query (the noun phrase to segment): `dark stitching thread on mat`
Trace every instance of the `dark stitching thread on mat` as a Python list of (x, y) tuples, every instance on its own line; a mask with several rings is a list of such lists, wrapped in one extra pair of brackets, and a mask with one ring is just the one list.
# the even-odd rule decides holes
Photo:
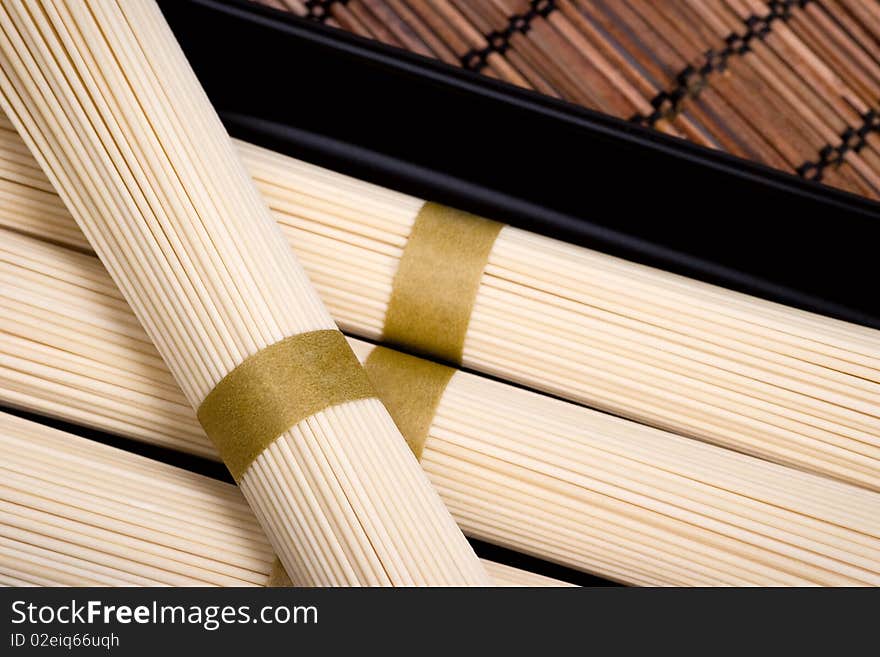
[(818, 181), (822, 181), (826, 169), (839, 166), (844, 160), (847, 153), (852, 152), (859, 153), (867, 143), (867, 136), (873, 132), (880, 132), (880, 112), (870, 109), (862, 115), (862, 123), (858, 128), (848, 127), (841, 133), (841, 142), (839, 146), (826, 145), (819, 152), (819, 159), (814, 162), (806, 162), (796, 169), (797, 174), (806, 179)]
[(347, 4), (348, 0), (308, 0), (305, 2), (306, 10), (305, 18), (321, 23), (326, 22), (330, 15), (330, 10), (334, 4)]
[(547, 18), (553, 11), (557, 9), (556, 0), (530, 0), (528, 11), (522, 14), (515, 14), (509, 17), (507, 26), (502, 30), (496, 30), (484, 36), (488, 45), (479, 49), (472, 49), (461, 56), (460, 61), (462, 66), (467, 69), (478, 72), (482, 71), (488, 64), (488, 56), (493, 53), (504, 54), (510, 47), (510, 40), (515, 33), (528, 33), (534, 20), (539, 17)]
[(727, 70), (729, 60), (733, 57), (744, 55), (752, 50), (751, 44), (755, 39), (764, 40), (777, 20), (788, 21), (794, 8), (803, 8), (813, 0), (772, 0), (768, 3), (769, 13), (764, 17), (752, 15), (745, 19), (746, 30), (744, 34), (731, 33), (724, 39), (725, 47), (721, 50), (710, 49), (705, 54), (705, 60), (702, 66), (687, 65), (676, 77), (676, 86), (668, 91), (662, 91), (649, 102), (654, 109), (650, 116), (636, 115), (630, 120), (636, 123), (653, 127), (661, 119), (671, 119), (678, 115), (686, 98), (695, 98), (708, 84), (708, 78), (714, 72), (723, 72)]

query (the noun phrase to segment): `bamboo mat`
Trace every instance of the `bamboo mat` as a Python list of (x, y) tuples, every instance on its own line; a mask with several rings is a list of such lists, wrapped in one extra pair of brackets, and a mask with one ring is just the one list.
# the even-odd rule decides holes
[(749, 159), (872, 198), (880, 198), (880, 3), (870, 0), (450, 0), (256, 0), (311, 19), (428, 56)]

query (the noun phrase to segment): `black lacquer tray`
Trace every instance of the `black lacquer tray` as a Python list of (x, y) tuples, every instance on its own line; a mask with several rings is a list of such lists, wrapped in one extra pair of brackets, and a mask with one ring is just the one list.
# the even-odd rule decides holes
[(875, 293), (875, 254), (880, 243), (880, 204), (591, 111), (257, 5), (236, 0), (166, 0), (159, 3), (230, 134), (339, 171), (620, 256), (832, 316), (880, 328), (880, 295)]

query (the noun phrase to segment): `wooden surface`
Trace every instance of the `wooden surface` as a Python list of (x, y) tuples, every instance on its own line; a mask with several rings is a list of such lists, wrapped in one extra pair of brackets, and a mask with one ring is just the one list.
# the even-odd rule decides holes
[(503, 80), (750, 159), (873, 198), (880, 198), (880, 3), (869, 0), (385, 0), (258, 0), (262, 3)]

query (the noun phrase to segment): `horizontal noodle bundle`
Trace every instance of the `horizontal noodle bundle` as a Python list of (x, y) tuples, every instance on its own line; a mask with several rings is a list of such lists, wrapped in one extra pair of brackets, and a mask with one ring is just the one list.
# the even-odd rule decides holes
[[(0, 412), (0, 585), (83, 586), (265, 586), (281, 581), (270, 545), (239, 491), (234, 486)], [(496, 586), (567, 586), (562, 582), (501, 564), (482, 560)]]
[[(361, 337), (391, 341), (437, 358), (458, 359), (468, 367), (659, 427), (874, 489), (880, 489), (880, 340), (879, 332), (775, 304), (509, 227), (492, 226), (460, 212), (446, 217), (431, 204), (240, 142), (236, 145), (241, 156), (320, 295), (342, 328)], [(80, 249), (88, 247), (13, 131), (0, 128), (0, 224)], [(435, 328), (445, 320), (459, 328), (451, 337)], [(448, 299), (452, 289), (452, 303), (461, 298), (468, 302), (444, 309), (437, 299)], [(424, 327), (406, 320), (435, 311)], [(437, 225), (461, 229), (442, 240)], [(427, 282), (435, 274), (458, 289)], [(475, 244), (489, 250), (475, 255), (465, 247)], [(419, 258), (430, 258), (431, 266), (418, 269)]]
[[(630, 584), (661, 585), (880, 584), (880, 494), (760, 460), (481, 377), (352, 340), (353, 347), (390, 411), (420, 453), (422, 466), (461, 527), (470, 536)], [(152, 346), (96, 258), (5, 231), (0, 234), (0, 402), (169, 447), (216, 458), (215, 451)]]

